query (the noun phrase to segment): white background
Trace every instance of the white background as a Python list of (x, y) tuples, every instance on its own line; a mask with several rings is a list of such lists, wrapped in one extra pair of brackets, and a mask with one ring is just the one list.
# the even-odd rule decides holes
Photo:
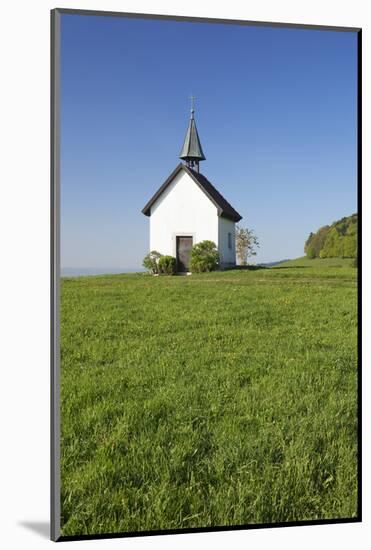
[[(371, 147), (368, 132), (370, 128), (370, 39), (371, 17), (367, 10), (370, 1), (346, 0), (265, 0), (216, 2), (195, 0), (151, 1), (99, 0), (61, 1), (59, 5), (47, 0), (10, 0), (2, 4), (0, 24), (0, 137), (0, 244), (0, 312), (1, 316), (0, 375), (1, 464), (0, 469), (0, 545), (4, 548), (40, 548), (54, 544), (48, 540), (49, 500), (49, 32), (49, 9), (61, 7), (229, 18), (253, 20), (363, 27), (364, 173), (363, 179), (364, 242), (370, 243), (370, 223), (369, 158)], [(370, 443), (365, 434), (363, 438), (364, 450), (364, 513), (364, 524), (300, 527), (276, 529), (77, 542), (67, 543), (72, 547), (123, 547), (133, 549), (186, 548), (191, 544), (195, 548), (206, 546), (292, 549), (333, 548), (366, 548), (366, 536), (370, 534), (370, 505), (369, 486)], [(363, 365), (364, 425), (368, 426), (371, 399), (366, 398), (369, 388), (368, 362), (370, 347), (365, 328), (370, 326), (370, 312), (365, 311), (363, 328), (365, 344)], [(364, 281), (371, 279), (370, 256), (364, 257)], [(365, 283), (364, 294), (364, 310), (369, 291)]]

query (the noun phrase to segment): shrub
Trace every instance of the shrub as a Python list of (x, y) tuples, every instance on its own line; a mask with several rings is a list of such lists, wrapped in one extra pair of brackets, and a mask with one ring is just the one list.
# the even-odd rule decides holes
[(165, 255), (160, 257), (158, 264), (159, 273), (170, 275), (174, 274), (175, 273), (176, 265), (176, 258), (168, 255)]
[(193, 245), (191, 250), (190, 265), (191, 271), (196, 272), (209, 272), (217, 269), (219, 265), (219, 253), (215, 243), (209, 240), (205, 240)]
[(153, 274), (157, 274), (159, 273), (159, 269), (158, 267), (159, 261), (162, 256), (163, 255), (156, 251), (150, 251), (144, 258), (142, 264), (149, 272)]

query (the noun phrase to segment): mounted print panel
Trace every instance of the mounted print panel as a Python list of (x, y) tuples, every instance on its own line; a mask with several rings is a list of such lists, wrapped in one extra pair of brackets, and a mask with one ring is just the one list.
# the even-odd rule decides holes
[(58, 540), (360, 521), (360, 418), (359, 311), (360, 108), (360, 30), (97, 12), (58, 9), (52, 12), (52, 273), (52, 539)]

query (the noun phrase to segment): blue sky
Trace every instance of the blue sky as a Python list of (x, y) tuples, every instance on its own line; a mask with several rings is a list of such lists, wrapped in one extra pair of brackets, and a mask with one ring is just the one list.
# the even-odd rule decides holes
[(196, 122), (206, 159), (200, 169), (243, 216), (242, 225), (254, 229), (261, 243), (256, 261), (266, 262), (303, 255), (303, 245), (310, 231), (356, 211), (357, 174), (356, 161), (357, 38), (355, 33), (203, 23), (90, 16), (63, 14), (61, 28), (61, 267), (87, 268), (139, 268), (149, 245), (149, 224), (141, 209), (178, 163), (178, 157), (189, 119), (189, 95), (196, 95)]

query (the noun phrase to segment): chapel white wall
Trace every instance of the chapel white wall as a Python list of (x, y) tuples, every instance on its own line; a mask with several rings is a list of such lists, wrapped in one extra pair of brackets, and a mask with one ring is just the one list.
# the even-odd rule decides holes
[(180, 171), (168, 187), (151, 207), (150, 224), (150, 250), (156, 250), (163, 254), (176, 256), (176, 235), (185, 235), (193, 237), (193, 244), (205, 240), (211, 240), (217, 244), (219, 239), (219, 219), (216, 207), (186, 172)]
[[(232, 221), (223, 217), (218, 217), (218, 246), (220, 257), (220, 262), (222, 267), (225, 266), (236, 265), (235, 235), (235, 222)], [(231, 234), (231, 248), (229, 248), (228, 244), (228, 234)]]

